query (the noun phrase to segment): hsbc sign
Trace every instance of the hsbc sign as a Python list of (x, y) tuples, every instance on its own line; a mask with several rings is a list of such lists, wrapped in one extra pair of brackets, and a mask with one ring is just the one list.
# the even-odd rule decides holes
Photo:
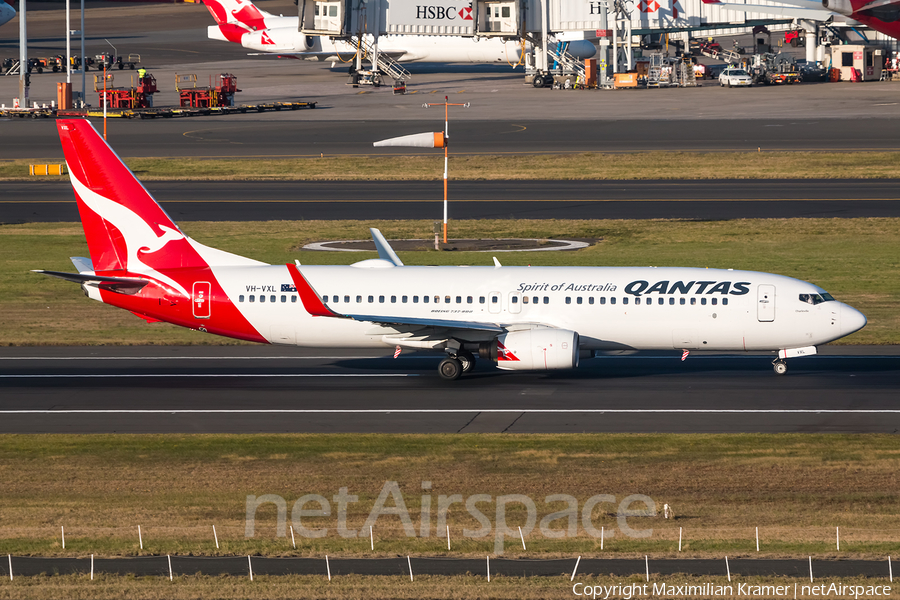
[(435, 3), (422, 3), (422, 0), (389, 0), (386, 21), (391, 32), (398, 33), (426, 33), (474, 35), (474, 9), (472, 0), (433, 0)]
[(462, 19), (472, 21), (472, 10), (471, 6), (460, 8), (453, 6), (425, 5), (416, 5), (416, 20), (439, 20), (437, 21)]

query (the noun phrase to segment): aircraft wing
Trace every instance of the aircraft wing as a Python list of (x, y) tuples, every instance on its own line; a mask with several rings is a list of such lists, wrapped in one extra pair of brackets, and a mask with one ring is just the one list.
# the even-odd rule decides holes
[(386, 325), (392, 325), (441, 328), (448, 329), (459, 329), (500, 333), (506, 332), (506, 328), (496, 323), (435, 319), (389, 316), (359, 315), (349, 314), (344, 316), (353, 320), (369, 322)]

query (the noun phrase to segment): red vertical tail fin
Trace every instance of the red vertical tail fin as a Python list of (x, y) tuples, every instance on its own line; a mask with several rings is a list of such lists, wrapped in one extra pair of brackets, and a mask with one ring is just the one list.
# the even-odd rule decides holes
[(122, 271), (152, 273), (160, 269), (201, 266), (206, 265), (177, 226), (86, 119), (58, 120), (58, 128), (71, 182), (73, 186), (95, 272)]

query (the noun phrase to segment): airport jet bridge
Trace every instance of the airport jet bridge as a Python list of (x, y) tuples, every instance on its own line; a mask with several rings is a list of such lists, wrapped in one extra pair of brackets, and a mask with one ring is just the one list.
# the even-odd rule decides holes
[[(461, 36), (482, 39), (498, 38), (506, 42), (508, 63), (525, 67), (528, 82), (541, 78), (535, 85), (549, 83), (561, 76), (584, 76), (584, 64), (572, 47), (587, 48), (586, 43), (598, 48), (597, 61), (599, 82), (602, 86), (614, 73), (633, 69), (632, 41), (636, 36), (662, 33), (682, 36), (686, 44), (691, 31), (741, 28), (773, 22), (771, 15), (729, 10), (696, 0), (469, 0), (298, 0), (301, 33), (351, 40), (358, 47), (355, 68), (360, 69), (363, 56), (384, 73), (402, 79), (408, 77), (392, 66), (393, 56), (381, 57), (379, 47), (380, 38), (384, 48), (389, 48), (385, 35)], [(777, 2), (758, 0), (759, 4), (778, 6)]]

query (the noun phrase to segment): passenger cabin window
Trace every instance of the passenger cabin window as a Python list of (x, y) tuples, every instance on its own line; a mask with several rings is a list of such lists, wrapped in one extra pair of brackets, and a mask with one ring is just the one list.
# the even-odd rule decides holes
[(429, 303), (429, 297), (427, 296), (423, 296), (422, 300), (424, 304), (425, 303)]
[(711, 298), (711, 304), (713, 305), (717, 305), (718, 298)]
[(566, 297), (565, 302), (567, 304), (571, 304), (571, 297)]
[[(634, 300), (634, 302), (636, 305), (640, 305), (641, 303), (641, 299), (640, 297), (636, 297)], [(626, 305), (628, 300), (626, 297), (624, 300), (623, 298), (623, 303), (626, 303)]]
[(582, 297), (577, 297), (576, 300), (576, 304), (582, 304)]
[(276, 297), (275, 295), (271, 295), (270, 298), (270, 302), (272, 302), (272, 303), (276, 302)]
[(379, 298), (379, 303), (384, 303), (385, 299), (386, 298), (382, 295), (380, 295)]
[(345, 295), (344, 297), (344, 301), (345, 303), (349, 303), (350, 301), (350, 297), (349, 295)]
[(679, 301), (681, 306), (686, 304), (686, 299), (682, 297)]
[(391, 298), (391, 303), (396, 303), (396, 296), (392, 295)]
[(249, 302), (255, 302), (255, 295), (250, 295), (249, 298)]
[(286, 303), (287, 301), (287, 297), (286, 295), (282, 295), (281, 297), (281, 301), (282, 303)]
[(419, 301), (419, 297), (416, 295), (414, 295), (413, 298), (413, 303), (418, 303)]
[(616, 299), (615, 297), (611, 297), (610, 299), (610, 303), (611, 305), (615, 305), (616, 303)]
[(528, 304), (529, 302), (529, 297), (525, 296), (523, 296), (522, 301), (523, 304)]
[(356, 298), (356, 302), (358, 303), (362, 303), (362, 297), (361, 295), (357, 295)]
[(659, 298), (658, 299), (658, 304), (660, 305), (664, 305), (665, 299), (661, 297)]
[(728, 305), (728, 298), (723, 298), (722, 301), (722, 305)]
[(402, 300), (402, 303), (407, 303), (408, 301), (408, 296), (404, 295), (401, 300)]
[(434, 303), (440, 303), (440, 297), (436, 295), (434, 297)]
[(292, 295), (291, 297), (291, 301), (292, 303), (296, 303), (297, 299), (297, 297), (296, 295)]
[[(260, 302), (265, 302), (265, 297), (264, 295), (260, 295)], [(327, 301), (327, 296), (323, 298)]]
[(474, 300), (472, 296), (468, 296), (467, 299), (467, 303), (469, 304), (473, 304), (473, 300)]
[(690, 304), (692, 305), (696, 305), (696, 300), (698, 300), (694, 297), (693, 296), (690, 300)]
[(498, 303), (499, 301), (499, 297), (497, 296), (492, 296), (491, 298), (491, 302), (494, 304)]
[(589, 301), (588, 303), (592, 305), (594, 304), (594, 297), (589, 297), (588, 301)]
[(546, 304), (544, 305), (549, 304), (549, 297), (545, 297), (547, 296), (543, 297), (543, 303)]
[(532, 299), (533, 304), (539, 304), (540, 298), (536, 296), (532, 298)]
[(239, 295), (239, 302), (244, 302), (244, 295)]
[(675, 303), (675, 299), (674, 297), (670, 297), (669, 299), (669, 303), (670, 305), (674, 305)]
[(622, 304), (625, 305), (626, 305), (629, 303), (629, 299), (628, 297), (624, 297), (622, 300)]
[(701, 298), (701, 305), (704, 305), (704, 307), (707, 303), (707, 299), (705, 298)]
[(599, 302), (601, 305), (605, 305), (606, 303), (606, 298), (604, 297), (600, 297)]
[(445, 296), (444, 301), (444, 303), (449, 304), (451, 303), (451, 297), (449, 296)]
[(368, 301), (369, 303), (373, 303), (374, 301), (374, 296), (370, 295), (368, 297)]
[(485, 302), (486, 300), (484, 296), (480, 296), (479, 299), (479, 304), (485, 304)]
[(461, 304), (462, 302), (462, 298), (461, 296), (457, 296), (456, 298), (456, 302), (457, 304)]
[(511, 303), (513, 304), (517, 304), (518, 302), (518, 297), (516, 296), (512, 296), (511, 299)]
[(339, 302), (339, 296), (335, 295), (332, 298), (332, 302), (337, 303)]

